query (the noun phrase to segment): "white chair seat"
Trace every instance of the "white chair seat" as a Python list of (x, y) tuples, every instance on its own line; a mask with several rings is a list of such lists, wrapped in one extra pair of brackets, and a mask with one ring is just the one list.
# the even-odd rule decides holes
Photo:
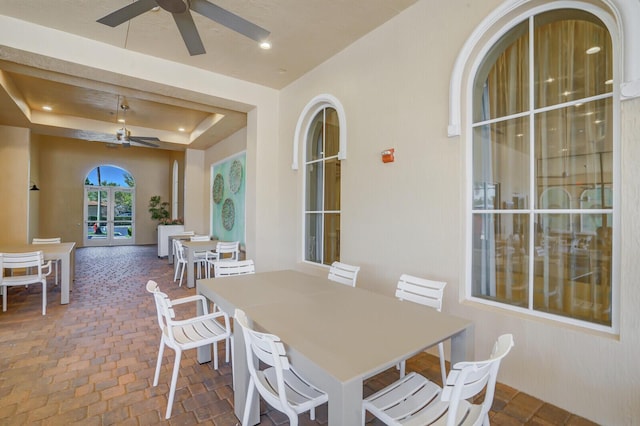
[[(456, 426), (489, 424), (488, 414), (493, 401), (497, 376), (501, 360), (508, 354), (513, 345), (513, 338), (511, 334), (506, 334), (499, 337), (488, 360), (475, 362), (462, 362), (455, 364), (447, 377), (444, 389), (415, 372), (409, 374), (365, 399), (363, 403), (363, 417), (367, 410), (387, 425), (417, 426), (438, 425)], [(472, 404), (467, 400), (481, 393), (484, 389), (485, 393), (482, 404)]]
[[(47, 294), (46, 277), (52, 272), (51, 261), (44, 263), (43, 251), (34, 251), (36, 252), (18, 253), (5, 253), (0, 256), (0, 289), (2, 293), (3, 303), (3, 313), (7, 308), (7, 303), (8, 287), (25, 285), (26, 286), (39, 283), (42, 285), (42, 315), (46, 315)], [(9, 274), (5, 276), (5, 270), (9, 270)]]
[[(315, 420), (315, 407), (328, 402), (328, 395), (301, 377), (290, 365), (283, 344), (277, 336), (254, 331), (249, 326), (247, 317), (243, 311), (236, 309), (234, 317), (237, 324), (241, 327), (245, 342), (248, 368), (250, 377), (242, 424), (248, 424), (249, 414), (254, 394), (256, 390), (270, 406), (287, 415), (291, 426), (298, 426), (298, 415), (309, 410), (311, 420)], [(254, 363), (255, 356), (266, 369), (260, 370)]]
[[(208, 314), (208, 301), (201, 295), (190, 296), (174, 300), (170, 300), (167, 295), (159, 291), (157, 283), (150, 280), (145, 288), (154, 296), (157, 312), (158, 321), (161, 331), (161, 338), (155, 372), (153, 386), (158, 384), (164, 349), (165, 345), (175, 351), (175, 357), (165, 418), (169, 419), (171, 415), (182, 351), (184, 350), (213, 345), (214, 353), (214, 369), (218, 370), (218, 358), (217, 343), (229, 338), (231, 332), (229, 318), (227, 314), (221, 311)], [(173, 306), (191, 302), (201, 303), (202, 315), (176, 322)]]

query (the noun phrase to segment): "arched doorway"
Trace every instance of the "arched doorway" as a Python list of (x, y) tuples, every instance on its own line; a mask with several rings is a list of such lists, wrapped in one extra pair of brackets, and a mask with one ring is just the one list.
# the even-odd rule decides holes
[(131, 174), (120, 167), (107, 165), (102, 165), (91, 170), (85, 179), (84, 186), (85, 190), (84, 201), (84, 246), (103, 246), (135, 244), (135, 216), (134, 212), (135, 200), (135, 182)]

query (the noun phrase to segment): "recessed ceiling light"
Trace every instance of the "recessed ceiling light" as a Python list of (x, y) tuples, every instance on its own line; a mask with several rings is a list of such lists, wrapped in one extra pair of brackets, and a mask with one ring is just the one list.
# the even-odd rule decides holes
[(594, 46), (592, 47), (591, 47), (586, 50), (586, 54), (590, 55), (593, 54), (600, 52), (601, 48), (598, 46)]
[(552, 77), (550, 77), (546, 79), (545, 82), (547, 83), (551, 83), (556, 80)]
[(271, 49), (272, 46), (270, 42), (266, 41), (264, 41), (260, 43), (260, 48), (264, 49), (262, 50), (267, 50)]
[(177, 129), (179, 130), (177, 131), (184, 132), (185, 130), (185, 128), (181, 127)]
[(122, 118), (121, 118), (117, 120), (119, 123), (123, 123), (126, 121)]
[(156, 6), (152, 8), (151, 11), (154, 12), (158, 12), (160, 10), (160, 6)]
[(48, 111), (52, 111), (53, 108), (51, 106), (45, 105), (42, 108), (43, 110)]
[(609, 79), (605, 81), (605, 84), (609, 85), (613, 84), (613, 79)]

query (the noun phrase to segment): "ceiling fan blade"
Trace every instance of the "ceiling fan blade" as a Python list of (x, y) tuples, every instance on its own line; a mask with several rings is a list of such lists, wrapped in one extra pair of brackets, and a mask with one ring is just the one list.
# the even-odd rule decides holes
[(190, 8), (196, 12), (253, 40), (260, 42), (266, 40), (270, 32), (259, 26), (250, 22), (239, 16), (205, 0), (190, 0)]
[(133, 136), (129, 138), (129, 142), (134, 142), (151, 147), (158, 147), (160, 146), (156, 144), (149, 141), (150, 140), (148, 139), (160, 141), (159, 140), (158, 138), (138, 137), (133, 137)]
[(173, 17), (188, 50), (191, 56), (193, 56), (206, 53), (205, 49), (189, 10), (182, 13), (172, 13)]
[(138, 0), (97, 20), (97, 22), (113, 27), (115, 27), (143, 13), (148, 11), (157, 6), (156, 0)]

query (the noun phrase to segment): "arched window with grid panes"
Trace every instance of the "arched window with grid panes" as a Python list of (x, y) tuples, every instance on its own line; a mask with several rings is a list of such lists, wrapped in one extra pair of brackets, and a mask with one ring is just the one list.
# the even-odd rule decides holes
[(471, 101), (468, 145), (471, 174), (469, 180), (469, 269), (468, 296), (477, 301), (590, 328), (609, 330), (613, 329), (613, 295), (615, 291), (614, 230), (618, 221), (616, 203), (618, 180), (617, 103), (614, 88), (616, 47), (606, 24), (593, 12), (552, 3), (534, 10), (504, 31), (485, 52), (471, 78)]

